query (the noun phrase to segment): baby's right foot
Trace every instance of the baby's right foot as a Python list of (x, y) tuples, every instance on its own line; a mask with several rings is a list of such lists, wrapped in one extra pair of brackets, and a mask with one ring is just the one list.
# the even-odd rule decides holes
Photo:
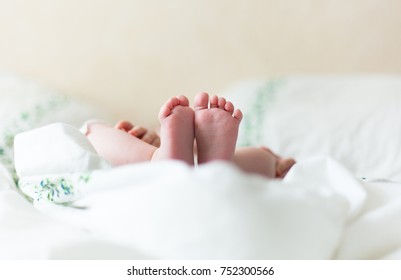
[(289, 171), (296, 162), (293, 158), (283, 158), (274, 153), (273, 151), (268, 148), (264, 146), (261, 147), (261, 149), (272, 154), (276, 161), (275, 174), (276, 172), (275, 177), (278, 178), (284, 178)]
[(169, 159), (174, 159), (181, 160), (191, 165), (194, 165), (193, 149), (194, 139), (194, 113), (193, 109), (189, 107), (189, 101), (185, 96), (171, 97), (162, 107), (159, 113), (159, 118), (161, 125), (160, 131), (161, 141), (160, 148), (155, 151), (152, 160)]
[(238, 133), (239, 124), (242, 119), (242, 114), (240, 110), (234, 110), (234, 106), (231, 102), (227, 102), (223, 97), (211, 96), (209, 101), (209, 95), (206, 93), (201, 93), (196, 96), (194, 105), (195, 109), (195, 135), (198, 153), (198, 163), (200, 164), (209, 162), (213, 160), (225, 160), (232, 161), (235, 150)]

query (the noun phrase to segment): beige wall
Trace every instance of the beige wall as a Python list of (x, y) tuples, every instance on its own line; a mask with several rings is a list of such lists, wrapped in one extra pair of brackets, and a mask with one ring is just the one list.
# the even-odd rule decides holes
[(0, 0), (0, 70), (12, 71), (73, 95), (80, 96), (106, 108), (111, 108), (117, 117), (131, 118), (145, 124), (155, 123), (159, 105), (171, 95), (184, 93), (190, 96), (201, 90), (217, 93), (232, 83), (242, 79), (292, 73), (396, 72), (401, 74), (401, 1), (395, 0), (167, 0)]

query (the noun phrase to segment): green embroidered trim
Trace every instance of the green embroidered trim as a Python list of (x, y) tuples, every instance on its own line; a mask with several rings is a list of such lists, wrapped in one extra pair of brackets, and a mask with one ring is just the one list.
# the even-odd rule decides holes
[(0, 138), (0, 161), (10, 172), (17, 186), (18, 186), (18, 177), (15, 170), (14, 161), (14, 153), (13, 149), (14, 143), (14, 139), (15, 135), (21, 132), (26, 131), (35, 127), (42, 122), (44, 117), (56, 111), (63, 106), (69, 101), (68, 97), (61, 95), (53, 95), (55, 96), (50, 96), (46, 103), (42, 104), (38, 104), (34, 106), (31, 110), (21, 112), (17, 118), (12, 122), (8, 126), (3, 132)]
[[(77, 188), (82, 184), (87, 184), (91, 179), (91, 173), (83, 173), (78, 176), (73, 174), (71, 176), (49, 177), (43, 179), (37, 184), (26, 183), (18, 187), (23, 191), (26, 191), (25, 195), (29, 197), (31, 201), (41, 201), (46, 200), (60, 205), (69, 206), (73, 201), (77, 194)], [(59, 202), (62, 201), (67, 201), (69, 202)]]
[(74, 188), (71, 181), (67, 179), (63, 178), (58, 178), (52, 179), (46, 178), (40, 182), (40, 185), (35, 187), (37, 195), (37, 200), (42, 200), (43, 198), (43, 194), (47, 194), (46, 199), (53, 202), (55, 197), (60, 198), (60, 192), (61, 192), (65, 195), (74, 195)]
[(263, 86), (258, 91), (255, 96), (252, 104), (248, 110), (242, 124), (243, 135), (242, 135), (240, 144), (238, 145), (242, 147), (262, 144), (262, 130), (264, 126), (265, 115), (268, 108), (273, 104), (274, 104), (278, 88), (280, 88), (283, 84), (283, 79), (281, 78), (270, 80)]

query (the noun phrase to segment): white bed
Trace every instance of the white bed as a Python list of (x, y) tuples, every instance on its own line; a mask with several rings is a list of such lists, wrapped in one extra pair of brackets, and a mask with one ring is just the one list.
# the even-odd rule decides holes
[[(400, 118), (401, 106), (401, 77), (395, 76), (292, 77), (244, 82), (228, 89), (225, 95), (244, 111), (245, 117), (242, 124), (238, 145), (267, 145), (279, 153), (296, 157), (298, 162), (283, 181), (265, 179), (243, 173), (228, 163), (216, 162), (193, 169), (179, 162), (171, 161), (123, 166), (119, 168), (110, 168), (85, 145), (76, 146), (78, 136), (66, 128), (59, 131), (66, 139), (65, 146), (82, 152), (53, 154), (46, 153), (46, 145), (28, 146), (23, 139), (16, 145), (17, 167), (20, 177), (19, 190), (12, 184), (16, 178), (11, 140), (15, 134), (56, 122), (62, 122), (77, 127), (87, 118), (107, 118), (94, 109), (15, 77), (2, 76), (0, 83), (3, 120), (1, 124), (2, 142), (0, 192), (0, 259), (255, 259), (401, 259), (401, 183), (401, 158), (400, 154), (401, 132)], [(21, 104), (20, 99), (28, 90), (31, 94)], [(97, 164), (87, 164), (88, 157), (96, 158)], [(49, 166), (39, 166), (36, 162), (49, 162)], [(46, 139), (39, 132), (37, 139)]]

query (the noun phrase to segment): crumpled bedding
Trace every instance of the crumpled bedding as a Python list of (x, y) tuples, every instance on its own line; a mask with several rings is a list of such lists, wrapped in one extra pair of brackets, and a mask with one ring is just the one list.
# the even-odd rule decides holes
[[(364, 259), (399, 258), (401, 246), (401, 226), (398, 221), (401, 217), (401, 184), (384, 181), (369, 182), (357, 179), (338, 163), (330, 158), (312, 158), (298, 163), (283, 181), (266, 179), (258, 176), (243, 173), (229, 163), (217, 162), (204, 165), (194, 169), (175, 161), (138, 164), (103, 170), (96, 170), (88, 174), (87, 182), (79, 187), (79, 197), (67, 206), (43, 199), (34, 201), (35, 211), (28, 205), (15, 212), (22, 216), (33, 211), (40, 221), (30, 219), (20, 219), (23, 227), (34, 227), (43, 234), (40, 238), (30, 238), (29, 243), (41, 248), (42, 254), (28, 255), (34, 258), (81, 258), (214, 259)], [(38, 184), (38, 176), (25, 179), (25, 184)], [(14, 235), (1, 238), (1, 243), (16, 240)], [(14, 254), (14, 258), (26, 258), (21, 249), (20, 255)], [(6, 219), (10, 219), (15, 214), (10, 210)], [(7, 202), (3, 207), (18, 207)], [(43, 224), (54, 230), (44, 230)], [(58, 174), (65, 177), (69, 174)]]

